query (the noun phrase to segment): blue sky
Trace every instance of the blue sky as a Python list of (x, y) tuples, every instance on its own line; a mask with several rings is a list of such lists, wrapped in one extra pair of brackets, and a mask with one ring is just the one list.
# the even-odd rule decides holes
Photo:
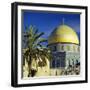
[(62, 25), (63, 21), (63, 17), (64, 19), (64, 24), (68, 25), (74, 29), (77, 33), (79, 38), (80, 38), (80, 14), (74, 14), (68, 13), (54, 12), (50, 12), (36, 11), (23, 11), (23, 23), (24, 29), (22, 30), (26, 31), (25, 30), (26, 25), (28, 28), (30, 25), (34, 25), (37, 29), (38, 27), (39, 32), (43, 32), (46, 34), (42, 37), (48, 38), (48, 37), (50, 34), (57, 26)]

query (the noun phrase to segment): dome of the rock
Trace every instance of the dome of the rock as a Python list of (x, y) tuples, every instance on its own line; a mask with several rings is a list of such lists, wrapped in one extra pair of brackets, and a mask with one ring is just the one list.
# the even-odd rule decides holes
[(55, 29), (51, 34), (48, 39), (48, 44), (61, 43), (70, 43), (79, 44), (79, 40), (77, 34), (74, 29), (73, 29), (70, 27), (66, 25), (62, 25), (56, 28)]

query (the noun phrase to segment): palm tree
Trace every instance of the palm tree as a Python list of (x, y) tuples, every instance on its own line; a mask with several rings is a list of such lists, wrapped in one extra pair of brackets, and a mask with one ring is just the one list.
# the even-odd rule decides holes
[[(31, 68), (31, 64), (33, 59), (38, 60), (39, 60), (38, 66), (39, 65), (41, 67), (45, 66), (46, 65), (46, 61), (45, 58), (49, 58), (50, 53), (49, 55), (49, 49), (42, 45), (42, 42), (46, 42), (48, 41), (44, 38), (41, 38), (42, 34), (43, 35), (45, 34), (43, 32), (39, 33), (37, 29), (31, 25), (29, 28), (26, 28), (27, 31), (25, 33), (24, 38), (27, 38), (24, 40), (24, 44), (25, 43), (27, 48), (25, 49), (24, 54), (24, 55), (27, 59), (29, 70), (29, 74), (28, 76), (32, 75), (30, 76), (34, 76), (35, 73), (31, 72), (33, 71)], [(37, 71), (35, 70), (34, 70), (35, 72)]]

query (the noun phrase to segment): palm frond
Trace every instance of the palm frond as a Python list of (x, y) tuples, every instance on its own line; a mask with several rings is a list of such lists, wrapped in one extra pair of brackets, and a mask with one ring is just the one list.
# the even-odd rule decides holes
[(35, 41), (38, 39), (43, 35), (44, 35), (43, 31), (42, 33), (39, 33), (34, 36), (34, 40), (35, 38), (34, 42)]
[(43, 42), (47, 42), (47, 39), (43, 38), (39, 38), (36, 42), (36, 44), (43, 43)]
[(36, 47), (40, 46), (42, 42), (46, 42), (46, 39), (42, 38), (40, 38), (35, 41), (33, 41), (33, 48)]
[(35, 29), (34, 32), (34, 36), (38, 33), (38, 29)]

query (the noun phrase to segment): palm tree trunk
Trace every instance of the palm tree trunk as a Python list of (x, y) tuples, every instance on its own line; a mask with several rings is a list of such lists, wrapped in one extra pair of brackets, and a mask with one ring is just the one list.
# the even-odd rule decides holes
[(29, 70), (28, 73), (29, 71), (28, 77), (32, 76), (31, 75), (31, 56), (29, 54), (28, 61), (28, 66)]

